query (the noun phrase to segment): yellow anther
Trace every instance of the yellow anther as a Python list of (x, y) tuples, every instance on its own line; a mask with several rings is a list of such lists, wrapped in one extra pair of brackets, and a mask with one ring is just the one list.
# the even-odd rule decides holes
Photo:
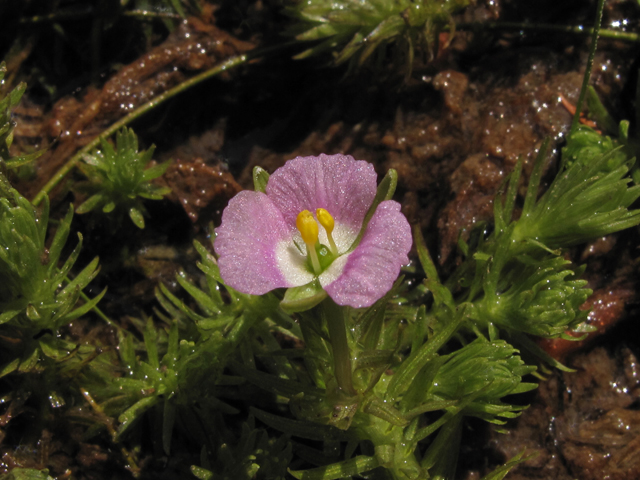
[(322, 208), (318, 208), (316, 211), (316, 216), (319, 222), (326, 230), (327, 234), (331, 234), (334, 228), (334, 220), (330, 213), (326, 209)]
[(310, 244), (315, 245), (318, 239), (319, 231), (318, 226), (316, 221), (312, 215), (308, 210), (303, 210), (298, 214), (296, 222), (297, 229), (300, 231), (303, 241), (308, 245)]
[(332, 236), (333, 229), (335, 224), (334, 219), (330, 213), (326, 209), (322, 208), (318, 208), (316, 211), (316, 214), (318, 221), (325, 229), (329, 243), (330, 249), (334, 256), (338, 255), (337, 247), (334, 240)]
[(311, 260), (312, 267), (316, 275), (320, 274), (320, 265), (317, 253), (315, 247), (318, 240), (319, 230), (318, 225), (312, 214), (307, 210), (303, 210), (298, 215), (296, 221), (296, 226), (300, 233), (307, 247), (308, 254)]

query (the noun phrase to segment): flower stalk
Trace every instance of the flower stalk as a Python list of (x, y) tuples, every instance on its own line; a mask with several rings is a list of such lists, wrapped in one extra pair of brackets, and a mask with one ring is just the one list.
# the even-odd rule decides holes
[(348, 343), (345, 321), (345, 310), (349, 307), (343, 307), (339, 306), (328, 297), (320, 306), (323, 317), (327, 325), (333, 354), (334, 368), (334, 372), (340, 393), (350, 396), (358, 395), (353, 386), (351, 350)]

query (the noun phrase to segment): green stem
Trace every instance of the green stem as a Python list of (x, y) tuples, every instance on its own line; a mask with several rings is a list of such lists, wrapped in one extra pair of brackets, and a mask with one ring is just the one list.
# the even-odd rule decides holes
[[(123, 330), (122, 327), (112, 320), (96, 305), (92, 309), (98, 316), (108, 324), (113, 327), (119, 330)], [(80, 297), (86, 302), (90, 301), (90, 299), (82, 290), (80, 293)]]
[[(96, 313), (99, 317), (112, 327), (116, 328), (118, 330), (122, 330), (122, 327), (112, 320), (103, 312), (102, 312), (100, 308), (95, 305), (91, 310)], [(85, 302), (89, 302), (91, 299), (83, 292), (85, 291), (80, 291), (80, 296)], [(67, 275), (64, 280), (68, 283), (70, 283), (70, 279)]]
[(127, 16), (143, 18), (160, 18), (180, 20), (182, 18), (179, 14), (167, 12), (159, 12), (149, 11), (141, 9), (132, 10), (126, 11), (122, 13), (123, 16)]
[[(486, 23), (460, 23), (456, 25), (456, 29), (461, 30), (511, 30), (541, 32), (553, 32), (583, 35), (592, 35), (595, 29), (581, 26), (576, 26), (558, 25), (542, 23), (501, 22), (490, 22)], [(640, 42), (640, 34), (636, 33), (607, 29), (599, 29), (599, 35), (603, 38), (631, 42)]]
[[(640, 137), (640, 108), (635, 108), (636, 131), (636, 135)], [(638, 70), (638, 79), (637, 79), (635, 96), (636, 100), (636, 105), (638, 104), (638, 100), (636, 99), (640, 99), (640, 70)]]
[(584, 75), (579, 97), (571, 127), (571, 133), (574, 133), (580, 124), (580, 116), (582, 108), (587, 91), (588, 84), (590, 77), (593, 65), (595, 54), (597, 47), (597, 43), (600, 32), (604, 7), (604, 0), (599, 0), (598, 3), (594, 27), (592, 33), (592, 44), (590, 48), (589, 56), (587, 62), (586, 70)]
[(338, 306), (331, 298), (327, 298), (321, 305), (323, 315), (327, 324), (333, 353), (334, 367), (334, 372), (338, 386), (343, 392), (349, 395), (356, 395), (352, 379), (352, 364), (350, 351), (347, 338), (345, 320), (345, 307)]
[[(29, 17), (23, 17), (18, 20), (19, 24), (27, 24), (54, 23), (72, 20), (82, 20), (88, 17), (97, 16), (97, 13), (90, 9), (78, 11), (57, 12), (43, 15), (37, 15)], [(168, 12), (157, 12), (140, 9), (123, 11), (121, 16), (142, 18), (146, 19), (149, 18), (172, 19), (179, 20), (182, 18), (179, 14)]]
[(160, 104), (201, 82), (212, 77), (246, 63), (250, 57), (248, 54), (243, 54), (228, 59), (212, 68), (193, 77), (165, 92), (139, 107), (129, 114), (113, 124), (79, 151), (64, 164), (33, 199), (32, 204), (36, 207), (44, 198), (84, 156), (97, 146), (100, 142), (101, 138), (107, 138), (124, 126), (128, 125), (136, 119), (140, 117)]

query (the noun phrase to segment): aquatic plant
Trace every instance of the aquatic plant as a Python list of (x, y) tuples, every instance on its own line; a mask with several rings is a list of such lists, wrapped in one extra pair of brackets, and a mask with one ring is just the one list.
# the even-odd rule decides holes
[[(562, 168), (545, 193), (537, 199), (546, 144), (542, 146), (532, 174), (520, 218), (511, 221), (520, 173), (520, 165), (511, 175), (508, 190), (495, 205), (495, 232), (479, 244), (475, 253), (468, 252), (469, 262), (457, 279), (458, 285), (468, 287), (466, 300), (476, 302), (480, 310), (473, 313), (487, 327), (500, 326), (511, 331), (519, 331), (550, 338), (561, 336), (569, 338), (564, 332), (568, 329), (584, 332), (583, 321), (587, 314), (578, 308), (591, 293), (585, 281), (576, 279), (584, 269), (571, 266), (558, 249), (581, 243), (640, 223), (640, 211), (628, 208), (640, 195), (640, 187), (631, 184), (628, 172), (634, 161), (623, 149), (610, 139), (585, 126), (580, 126), (569, 138), (562, 155)], [(469, 282), (470, 271), (465, 268), (474, 268), (475, 278)]]
[(77, 213), (81, 214), (89, 212), (100, 207), (104, 213), (109, 213), (115, 210), (126, 211), (134, 224), (141, 229), (145, 227), (144, 216), (146, 210), (141, 199), (159, 200), (172, 190), (168, 187), (164, 187), (156, 185), (150, 182), (163, 174), (169, 166), (170, 161), (146, 168), (153, 155), (154, 146), (145, 151), (139, 152), (137, 137), (133, 130), (125, 128), (116, 133), (116, 144), (115, 148), (102, 136), (101, 141), (101, 149), (97, 149), (84, 157), (84, 165), (82, 169), (89, 179), (89, 183), (78, 187), (94, 193), (78, 207)]
[[(529, 183), (521, 217), (513, 219), (521, 170), (520, 162), (495, 205), (495, 228), (490, 235), (475, 235), (473, 244), (460, 243), (467, 258), (445, 284), (441, 283), (418, 230), (414, 231), (417, 249), (427, 278), (423, 287), (412, 288), (401, 280), (367, 309), (352, 310), (322, 296), (299, 309), (300, 333), (285, 330), (286, 336), (304, 343), (305, 376), (291, 375), (292, 364), (282, 370), (272, 365), (269, 374), (249, 365), (231, 362), (231, 370), (262, 389), (287, 399), (295, 421), (254, 409), (257, 418), (274, 428), (295, 438), (322, 440), (325, 451), (331, 443), (347, 441), (346, 456), (320, 460), (318, 451), (306, 457), (318, 468), (290, 472), (297, 478), (337, 479), (346, 475), (360, 475), (382, 466), (396, 479), (451, 478), (455, 469), (463, 417), (472, 415), (496, 424), (518, 415), (523, 407), (502, 402), (502, 397), (536, 388), (523, 379), (536, 368), (525, 364), (514, 346), (499, 337), (502, 330), (512, 343), (563, 369), (521, 334), (525, 333), (550, 338), (561, 337), (576, 340), (565, 332), (583, 333), (591, 329), (584, 323), (587, 313), (579, 309), (591, 292), (579, 277), (583, 270), (562, 258), (562, 248), (639, 224), (640, 211), (628, 209), (640, 193), (630, 182), (627, 173), (632, 162), (615, 143), (586, 127), (580, 127), (570, 138), (562, 157), (562, 168), (544, 195), (537, 196), (546, 144), (542, 145)], [(260, 169), (253, 174), (257, 186), (268, 192), (278, 172), (268, 178)], [(221, 268), (222, 280), (237, 281), (238, 270)], [(470, 343), (447, 352), (453, 336), (464, 338)], [(260, 282), (271, 270), (252, 269), (251, 282)], [(296, 203), (288, 215), (292, 224), (297, 211), (305, 206)], [(231, 202), (228, 208), (235, 215), (243, 202)], [(225, 245), (220, 251), (222, 261), (231, 249)], [(265, 242), (269, 251), (275, 251), (277, 242)], [(302, 267), (312, 277), (313, 263)], [(400, 319), (409, 322), (405, 329), (398, 328)], [(269, 285), (267, 289), (289, 286), (284, 283)], [(315, 431), (313, 425), (324, 425), (322, 434)], [(302, 189), (281, 189), (291, 195)], [(565, 222), (553, 221), (568, 212)], [(236, 238), (248, 229), (235, 230)], [(290, 236), (294, 227), (282, 230)], [(272, 188), (280, 192), (278, 182)], [(282, 307), (287, 307), (285, 294)]]
[[(137, 453), (152, 450), (164, 467), (189, 465), (196, 478), (270, 478), (333, 479), (352, 477), (407, 479), (454, 478), (466, 416), (500, 425), (524, 410), (504, 397), (536, 388), (531, 378), (537, 366), (526, 364), (518, 349), (525, 349), (558, 367), (529, 337), (572, 338), (589, 330), (580, 307), (591, 292), (581, 276), (585, 268), (567, 261), (564, 248), (639, 224), (640, 212), (630, 209), (640, 194), (628, 177), (632, 154), (624, 134), (614, 140), (584, 126), (571, 132), (555, 178), (545, 193), (539, 195), (546, 145), (542, 145), (522, 203), (522, 214), (515, 216), (522, 165), (518, 164), (496, 199), (493, 229), (478, 224), (467, 242), (459, 240), (463, 263), (447, 278), (441, 279), (418, 228), (412, 233), (421, 266), (403, 268), (411, 242), (409, 227), (393, 197), (397, 178), (391, 169), (377, 187), (373, 166), (343, 155), (297, 158), (270, 176), (259, 167), (254, 170), (255, 192), (243, 192), (228, 205), (212, 245), (194, 244), (201, 262), (177, 276), (173, 285), (158, 285), (155, 298), (162, 309), (126, 319), (129, 329), (117, 325), (105, 344), (88, 334), (81, 344), (70, 340), (64, 325), (94, 308), (99, 298), (78, 306), (78, 296), (97, 272), (97, 259), (78, 273), (72, 271), (79, 245), (66, 262), (59, 262), (71, 225), (72, 210), (61, 220), (50, 244), (45, 242), (48, 219), (47, 186), (34, 202), (45, 201), (41, 215), (2, 178), (0, 215), (0, 274), (11, 286), (0, 293), (0, 339), (10, 347), (2, 351), (5, 383), (21, 394), (34, 385), (54, 407), (65, 403), (55, 390), (64, 387), (76, 392), (70, 409), (56, 409), (57, 419), (82, 428), (84, 440), (106, 433), (128, 469), (138, 476)], [(448, 14), (465, 3), (373, 2), (304, 2), (292, 7), (313, 26), (308, 35), (324, 42), (306, 53), (337, 48), (337, 61), (358, 65), (392, 42), (408, 42), (409, 49), (451, 24)], [(138, 152), (137, 139), (129, 129), (118, 133), (115, 147), (106, 140), (117, 128), (113, 126), (79, 155), (96, 191), (79, 211), (124, 209), (138, 226), (144, 226), (142, 199), (159, 198), (167, 192), (150, 183), (167, 165), (145, 169), (153, 151)], [(525, 457), (521, 453), (487, 475), (484, 480), (499, 479)], [(46, 471), (15, 469), (14, 478), (47, 478)], [(434, 17), (421, 26), (418, 6), (432, 5)], [(34, 431), (51, 418), (36, 407)], [(246, 57), (216, 66), (217, 71), (246, 62)], [(329, 12), (332, 7), (349, 4), (345, 11)], [(5, 121), (16, 102), (8, 100)], [(123, 314), (138, 315), (129, 304)], [(376, 15), (386, 8), (391, 20)], [(353, 16), (377, 8), (370, 16)]]

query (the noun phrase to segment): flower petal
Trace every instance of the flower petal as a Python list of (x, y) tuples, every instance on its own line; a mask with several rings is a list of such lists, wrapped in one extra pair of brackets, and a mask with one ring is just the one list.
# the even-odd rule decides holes
[(365, 161), (357, 161), (348, 155), (328, 155), (322, 154), (318, 157), (298, 157), (289, 161), (271, 175), (266, 190), (267, 194), (282, 213), (285, 221), (293, 232), (297, 215), (305, 209), (315, 214), (316, 208), (324, 208), (334, 217), (337, 229), (340, 224), (345, 228), (354, 231), (356, 236), (360, 230), (365, 215), (375, 196), (377, 187), (377, 175), (372, 165)]
[(290, 231), (276, 206), (263, 192), (242, 191), (232, 198), (223, 213), (221, 226), (216, 231), (217, 235), (214, 246), (216, 252), (219, 256), (218, 262), (221, 276), (227, 285), (243, 293), (260, 295), (276, 288), (293, 286), (285, 278), (278, 264), (277, 248), (284, 242), (291, 242)]
[(320, 276), (320, 282), (330, 297), (339, 305), (347, 305), (357, 308), (366, 307), (371, 305), (389, 291), (399, 274), (401, 266), (408, 263), (408, 255), (412, 242), (411, 231), (408, 221), (400, 211), (400, 203), (393, 201), (382, 201), (378, 207), (372, 218), (358, 247), (347, 256), (342, 272), (332, 271), (332, 267), (339, 268), (343, 257), (338, 258), (331, 267)]

